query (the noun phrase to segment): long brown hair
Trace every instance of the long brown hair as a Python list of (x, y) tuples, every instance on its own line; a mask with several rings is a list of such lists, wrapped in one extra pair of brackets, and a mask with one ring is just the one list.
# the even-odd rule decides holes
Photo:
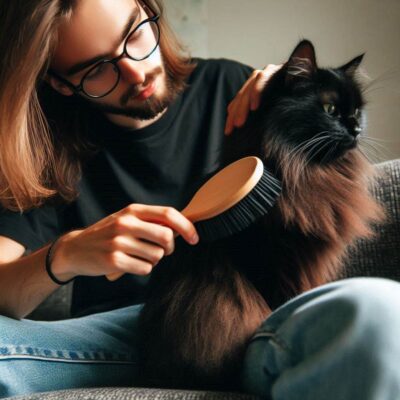
[[(87, 111), (74, 96), (67, 98), (54, 91), (44, 80), (52, 54), (57, 44), (57, 35), (59, 24), (64, 20), (71, 17), (77, 0), (16, 0), (10, 1), (0, 0), (0, 48), (2, 56), (0, 64), (0, 204), (5, 208), (15, 211), (24, 211), (41, 205), (49, 199), (61, 199), (68, 202), (73, 201), (77, 196), (77, 183), (81, 175), (81, 162), (85, 155), (92, 153), (95, 149), (84, 133), (90, 120), (86, 115)], [(167, 72), (183, 82), (193, 69), (190, 59), (168, 25), (163, 13), (161, 0), (147, 0), (150, 5), (161, 13), (159, 21), (161, 32), (160, 47)]]

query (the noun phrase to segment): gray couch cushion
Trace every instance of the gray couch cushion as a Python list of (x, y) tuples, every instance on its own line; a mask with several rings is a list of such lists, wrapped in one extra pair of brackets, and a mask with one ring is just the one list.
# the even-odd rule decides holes
[(199, 400), (231, 400), (254, 400), (259, 398), (253, 396), (239, 393), (219, 392), (196, 391), (164, 389), (128, 388), (93, 388), (91, 389), (86, 389), (66, 390), (35, 394), (27, 396), (16, 396), (8, 399), (31, 400), (134, 400), (152, 400), (158, 399), (169, 400), (176, 399)]
[(384, 277), (400, 281), (400, 159), (396, 159), (375, 165), (379, 171), (379, 178), (376, 186), (371, 190), (374, 195), (385, 207), (388, 214), (388, 220), (382, 225), (372, 225), (373, 229), (377, 236), (369, 240), (363, 239), (357, 240), (355, 248), (349, 248), (349, 257), (346, 262), (344, 270), (343, 277), (364, 276), (373, 276)]

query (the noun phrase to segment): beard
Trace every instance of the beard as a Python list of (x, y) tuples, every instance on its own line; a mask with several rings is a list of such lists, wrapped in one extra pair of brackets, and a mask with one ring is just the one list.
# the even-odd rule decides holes
[[(177, 79), (167, 71), (165, 73), (165, 92), (157, 98), (154, 94), (148, 98), (142, 101), (140, 105), (130, 106), (128, 104), (131, 99), (138, 95), (140, 91), (138, 87), (134, 86), (128, 89), (126, 93), (120, 98), (120, 107), (105, 103), (98, 103), (87, 100), (90, 104), (90, 106), (109, 114), (120, 115), (140, 120), (149, 120), (154, 118), (169, 106), (183, 90), (181, 79)], [(161, 66), (159, 66), (147, 74), (146, 79), (142, 86), (146, 86), (152, 83), (157, 77), (162, 75), (163, 70)]]

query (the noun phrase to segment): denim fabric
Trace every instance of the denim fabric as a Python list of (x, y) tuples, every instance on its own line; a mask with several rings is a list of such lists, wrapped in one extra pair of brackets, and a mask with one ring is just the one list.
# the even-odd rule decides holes
[(400, 283), (391, 280), (379, 278), (351, 278), (324, 285), (300, 295), (281, 306), (260, 326), (249, 344), (243, 366), (242, 383), (244, 390), (267, 399), (284, 400), (400, 400)]
[[(269, 399), (280, 400), (332, 400), (395, 400), (400, 398), (400, 284), (391, 280), (376, 278), (351, 278), (325, 285), (307, 292), (289, 301), (273, 312), (257, 331), (249, 344), (242, 370), (242, 380), (243, 390)], [(48, 322), (11, 319), (0, 315), (0, 398), (22, 394), (72, 388), (116, 386), (133, 386), (140, 367), (138, 362), (137, 321), (142, 304), (68, 320)]]
[(94, 314), (84, 317), (60, 321), (34, 321), (26, 319), (16, 320), (0, 315), (0, 398), (31, 393), (74, 388), (113, 386), (133, 386), (138, 369), (138, 359), (135, 333), (137, 320), (142, 305), (135, 305), (107, 312)]

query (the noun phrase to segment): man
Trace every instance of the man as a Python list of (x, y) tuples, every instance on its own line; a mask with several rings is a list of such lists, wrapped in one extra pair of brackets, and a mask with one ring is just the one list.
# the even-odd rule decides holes
[[(31, 1), (0, 2), (3, 46), (6, 51), (1, 73), (1, 154), (0, 165), (4, 211), (0, 217), (0, 252), (3, 258), (0, 273), (0, 397), (51, 390), (79, 387), (133, 385), (140, 366), (137, 362), (136, 326), (151, 270), (160, 263), (167, 264), (174, 249), (174, 231), (194, 246), (197, 242), (195, 227), (180, 212), (203, 180), (217, 169), (224, 135), (245, 122), (249, 110), (257, 107), (260, 92), (269, 76), (278, 66), (272, 66), (261, 72), (229, 60), (192, 60), (182, 55), (163, 18), (158, 1), (109, 0)], [(250, 347), (243, 371), (243, 386), (245, 390), (276, 398), (319, 398), (369, 398), (372, 388), (389, 398), (399, 387), (397, 374), (387, 373), (385, 381), (372, 373), (377, 362), (364, 350), (366, 343), (374, 347), (381, 338), (380, 326), (387, 323), (386, 301), (399, 303), (398, 284), (385, 280), (353, 280), (324, 286), (294, 299), (272, 314)], [(71, 313), (74, 319), (46, 323), (22, 319), (61, 285), (75, 279)], [(398, 347), (393, 334), (385, 331), (383, 349)], [(353, 334), (345, 338), (342, 333), (352, 326), (366, 333), (364, 338)], [(364, 314), (369, 306), (380, 319), (372, 323)], [(117, 272), (126, 273), (120, 280), (109, 282), (105, 276)], [(383, 300), (370, 298), (375, 289), (385, 293)], [(371, 378), (366, 390), (357, 387), (367, 376)], [(344, 367), (351, 369), (354, 378), (350, 381)], [(32, 254), (22, 256), (26, 249), (33, 250)], [(319, 318), (323, 323), (311, 325)], [(340, 344), (333, 340), (343, 336)]]

